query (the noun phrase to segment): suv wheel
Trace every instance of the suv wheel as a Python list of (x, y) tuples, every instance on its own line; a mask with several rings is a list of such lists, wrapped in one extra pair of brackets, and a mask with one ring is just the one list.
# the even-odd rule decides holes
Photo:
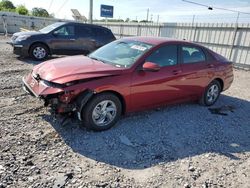
[(87, 128), (90, 129), (97, 131), (101, 131), (106, 130), (114, 126), (119, 119), (121, 115), (122, 110), (122, 106), (120, 101), (118, 97), (110, 93), (104, 93), (102, 94), (96, 95), (92, 100), (88, 102), (86, 106), (83, 110), (82, 113), (83, 121)]
[(48, 46), (46, 46), (42, 44), (35, 44), (31, 46), (30, 52), (30, 56), (36, 60), (43, 60), (47, 58), (49, 53), (49, 51), (47, 47)]

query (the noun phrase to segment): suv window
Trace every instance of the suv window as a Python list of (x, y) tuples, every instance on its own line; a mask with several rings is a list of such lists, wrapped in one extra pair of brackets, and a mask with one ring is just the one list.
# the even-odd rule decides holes
[(205, 55), (203, 51), (200, 48), (196, 47), (187, 46), (183, 46), (181, 51), (183, 62), (184, 64), (200, 62), (206, 61)]
[(89, 37), (93, 35), (90, 28), (85, 26), (76, 26), (76, 32), (78, 36), (87, 37)]
[(152, 62), (157, 64), (161, 67), (175, 65), (177, 64), (177, 45), (168, 45), (161, 47), (155, 51), (148, 57), (147, 57), (146, 61)]
[(54, 34), (61, 36), (71, 36), (75, 35), (75, 30), (74, 26), (67, 25), (69, 26), (63, 26), (58, 29), (54, 31)]
[(93, 32), (95, 35), (96, 36), (110, 36), (110, 32), (108, 30), (100, 28), (92, 28)]

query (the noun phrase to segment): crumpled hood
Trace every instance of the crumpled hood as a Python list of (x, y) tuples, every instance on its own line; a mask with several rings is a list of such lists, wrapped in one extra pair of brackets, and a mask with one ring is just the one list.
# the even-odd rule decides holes
[(34, 67), (33, 72), (33, 74), (37, 74), (41, 77), (40, 78), (45, 80), (50, 81), (61, 84), (76, 80), (91, 78), (106, 76), (117, 75), (121, 73), (122, 72), (122, 68), (116, 67), (112, 65), (103, 63), (99, 61), (91, 59), (88, 57), (81, 55), (77, 55), (79, 56), (70, 56), (46, 61)]

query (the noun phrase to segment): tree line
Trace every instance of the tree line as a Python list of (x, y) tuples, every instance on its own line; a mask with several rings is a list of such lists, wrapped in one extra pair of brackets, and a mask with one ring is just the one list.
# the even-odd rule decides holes
[[(47, 10), (43, 8), (35, 7), (30, 11), (23, 5), (14, 6), (14, 4), (9, 0), (0, 0), (0, 11), (16, 12), (17, 13), (21, 15), (25, 15), (41, 17), (49, 17), (54, 18), (54, 14), (49, 14)], [(141, 21), (135, 20), (131, 20), (128, 18), (124, 20), (122, 19), (109, 19), (106, 21), (111, 22), (130, 22), (139, 23), (137, 22), (144, 23), (152, 23), (152, 21), (142, 20)], [(101, 19), (99, 20), (95, 20), (93, 21), (100, 22), (104, 22), (107, 20), (105, 19)]]
[(17, 13), (21, 15), (27, 15), (41, 17), (54, 17), (54, 15), (53, 14), (49, 14), (47, 10), (43, 8), (35, 7), (30, 11), (23, 5), (14, 6), (14, 4), (9, 0), (1, 0), (0, 3), (0, 11), (16, 12)]

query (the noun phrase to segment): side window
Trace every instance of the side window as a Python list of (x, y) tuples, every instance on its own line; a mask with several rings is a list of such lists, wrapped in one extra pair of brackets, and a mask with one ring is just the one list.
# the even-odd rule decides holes
[(205, 55), (203, 51), (200, 48), (196, 47), (187, 46), (183, 46), (181, 50), (183, 62), (184, 64), (200, 62), (206, 61)]
[(92, 28), (92, 30), (95, 36), (102, 36), (104, 34), (100, 31), (102, 30), (98, 28)]
[(157, 64), (161, 67), (175, 65), (177, 64), (177, 46), (175, 45), (167, 45), (162, 47), (161, 47), (155, 51), (148, 57), (147, 57), (146, 61), (152, 62)]
[(89, 27), (81, 26), (76, 26), (76, 32), (78, 36), (87, 37), (89, 37), (93, 35), (92, 33), (91, 35), (91, 29)]
[(110, 36), (110, 32), (104, 29), (100, 28), (92, 28), (93, 32), (95, 35), (96, 36)]
[(74, 36), (75, 34), (75, 30), (74, 26), (64, 26), (54, 31), (54, 35), (55, 34), (59, 36)]

